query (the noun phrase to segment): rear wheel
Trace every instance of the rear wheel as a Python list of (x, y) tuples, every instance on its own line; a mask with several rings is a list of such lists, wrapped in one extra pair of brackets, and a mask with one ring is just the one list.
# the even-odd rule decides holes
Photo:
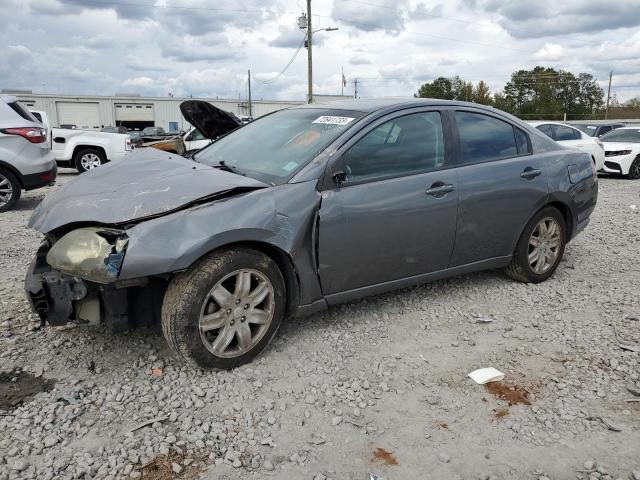
[(640, 177), (640, 156), (639, 156), (635, 158), (635, 159), (632, 163), (629, 170), (627, 177), (631, 179), (639, 179)]
[(105, 163), (105, 159), (104, 154), (100, 151), (95, 149), (91, 149), (87, 148), (78, 151), (74, 158), (74, 163), (77, 170), (81, 173), (97, 168)]
[(21, 187), (15, 176), (11, 173), (3, 169), (0, 169), (0, 212), (8, 211), (13, 208), (18, 201), (21, 195)]
[(566, 227), (564, 217), (555, 207), (545, 207), (531, 219), (518, 242), (511, 262), (505, 269), (506, 274), (516, 280), (527, 283), (539, 283), (547, 279), (554, 273), (562, 258), (566, 243)]
[(162, 308), (162, 324), (164, 336), (175, 353), (183, 359), (204, 369), (223, 369), (232, 368), (250, 361), (268, 345), (278, 329), (285, 313), (285, 287), (283, 278), (276, 264), (267, 256), (253, 249), (239, 248), (213, 252), (187, 271), (176, 276), (167, 289)]

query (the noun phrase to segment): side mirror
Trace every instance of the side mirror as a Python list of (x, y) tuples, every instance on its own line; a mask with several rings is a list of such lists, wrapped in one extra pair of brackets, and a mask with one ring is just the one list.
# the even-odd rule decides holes
[(340, 189), (340, 185), (346, 180), (346, 174), (343, 170), (340, 170), (333, 172), (332, 177), (335, 183), (338, 190)]

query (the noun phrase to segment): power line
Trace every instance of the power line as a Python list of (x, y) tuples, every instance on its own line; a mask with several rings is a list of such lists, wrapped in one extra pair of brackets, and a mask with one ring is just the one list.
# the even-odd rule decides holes
[(296, 50), (289, 61), (281, 71), (274, 77), (269, 80), (265, 81), (260, 80), (254, 77), (254, 81), (256, 81), (264, 85), (268, 85), (273, 83), (281, 76), (282, 76), (291, 65), (304, 45), (306, 37), (306, 33)]
[[(461, 43), (501, 49), (533, 54), (536, 53), (535, 51), (513, 48), (492, 44), (464, 40), (419, 32), (405, 30), (406, 33), (451, 41)], [(358, 21), (332, 16), (313, 14), (313, 16), (330, 19), (343, 22), (349, 24), (359, 25), (377, 28), (381, 27), (379, 25)]]
[[(425, 17), (438, 18), (462, 23), (479, 25), (480, 26), (498, 29), (505, 30), (503, 27), (493, 24), (468, 20), (430, 13), (418, 10), (414, 11), (378, 4), (371, 3), (358, 0), (341, 0), (344, 2), (358, 3), (359, 4), (392, 10), (405, 13), (412, 15)], [(564, 38), (575, 41), (583, 42), (585, 40), (565, 35), (548, 35), (558, 38)], [(529, 35), (537, 35), (537, 33), (535, 32), (519, 29), (510, 28), (511, 31), (516, 32), (525, 33)]]

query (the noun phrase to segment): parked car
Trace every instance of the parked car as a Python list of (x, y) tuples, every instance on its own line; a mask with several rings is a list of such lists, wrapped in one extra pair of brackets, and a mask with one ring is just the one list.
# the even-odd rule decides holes
[(60, 124), (59, 127), (61, 129), (78, 129), (77, 125), (73, 124)]
[(113, 133), (128, 134), (127, 128), (123, 126), (109, 126), (101, 128), (101, 132), (109, 133)]
[(51, 125), (49, 121), (47, 113), (43, 111), (30, 110), (30, 112), (36, 119), (39, 123), (43, 125), (43, 126), (47, 132), (47, 140), (50, 141), (51, 137)]
[(59, 167), (75, 168), (81, 173), (94, 169), (110, 161), (122, 159), (134, 149), (129, 134), (111, 133), (83, 130), (71, 130), (52, 128), (52, 145), (55, 159)]
[(189, 100), (181, 103), (180, 108), (184, 118), (196, 118), (200, 127), (193, 127), (189, 132), (162, 139), (157, 139), (141, 138), (136, 141), (136, 147), (151, 147), (161, 150), (189, 157), (198, 150), (204, 147), (221, 136), (241, 126), (241, 120), (233, 114), (222, 110), (206, 102)]
[(600, 137), (605, 134), (615, 129), (624, 127), (625, 125), (622, 123), (612, 123), (586, 124), (577, 124), (571, 123), (570, 125), (580, 130), (588, 135), (592, 137)]
[(22, 190), (31, 190), (54, 184), (56, 177), (56, 166), (52, 156), (46, 130), (42, 124), (27, 110), (22, 106), (14, 96), (0, 95), (0, 212), (4, 212), (13, 208), (20, 198)]
[(640, 179), (640, 126), (620, 128), (610, 132), (601, 137), (605, 151), (605, 160), (604, 171), (610, 173), (616, 173), (624, 175), (631, 179)]
[[(561, 261), (566, 244), (587, 226), (598, 196), (597, 178), (590, 155), (563, 147), (516, 118), (493, 108), (461, 102), (425, 99), (343, 101), (302, 106), (269, 114), (218, 139), (189, 160), (152, 149), (137, 150), (126, 163), (100, 168), (48, 195), (35, 211), (28, 225), (46, 235), (25, 280), (32, 307), (43, 321), (57, 326), (78, 318), (96, 322), (101, 320), (114, 330), (160, 321), (169, 346), (183, 359), (202, 368), (230, 368), (251, 360), (269, 344), (283, 319), (321, 311), (332, 305), (377, 293), (483, 269), (502, 268), (517, 281), (539, 283), (552, 276)], [(188, 115), (210, 108), (201, 104), (184, 118), (203, 132), (211, 116)]]
[(604, 149), (600, 140), (587, 134), (576, 128), (559, 122), (541, 122), (528, 122), (534, 127), (562, 145), (571, 148), (576, 148), (589, 154), (596, 166), (598, 172), (604, 168)]
[(165, 132), (163, 128), (161, 127), (146, 127), (142, 130), (141, 135), (143, 137), (151, 137), (160, 136), (175, 135), (170, 133)]

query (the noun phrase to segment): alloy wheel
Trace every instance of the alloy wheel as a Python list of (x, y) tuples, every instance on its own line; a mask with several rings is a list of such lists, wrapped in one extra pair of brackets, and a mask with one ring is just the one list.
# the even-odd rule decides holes
[(528, 259), (531, 269), (537, 274), (544, 274), (555, 265), (559, 255), (561, 246), (562, 238), (561, 228), (557, 220), (551, 217), (545, 217), (538, 222), (530, 236), (528, 246)]
[(261, 272), (251, 269), (241, 269), (228, 274), (213, 287), (205, 298), (201, 310), (198, 326), (201, 339), (207, 350), (217, 356), (227, 358), (240, 356), (248, 352), (262, 339), (273, 319), (275, 308), (274, 289), (268, 278)]
[(640, 178), (640, 157), (639, 157), (634, 160), (635, 161), (631, 164), (629, 172), (629, 176), (634, 179)]
[(80, 162), (84, 170), (91, 170), (96, 168), (101, 165), (101, 160), (99, 156), (93, 153), (85, 153), (81, 158)]
[(0, 207), (1, 207), (9, 203), (13, 195), (13, 187), (11, 183), (7, 177), (0, 172)]

